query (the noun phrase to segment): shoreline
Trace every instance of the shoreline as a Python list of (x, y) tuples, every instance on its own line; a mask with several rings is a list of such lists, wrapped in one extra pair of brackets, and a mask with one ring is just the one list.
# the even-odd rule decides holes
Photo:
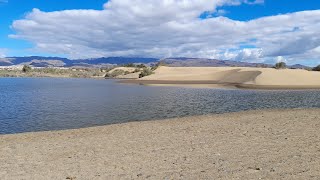
[(24, 132), (14, 133), (4, 134), (0, 134), (0, 138), (1, 140), (1, 136), (6, 136), (25, 135), (32, 134), (53, 133), (61, 133), (69, 131), (74, 131), (90, 129), (101, 128), (111, 126), (124, 126), (134, 124), (145, 123), (162, 122), (179, 121), (192, 118), (213, 117), (227, 116), (236, 115), (244, 115), (252, 113), (253, 114), (260, 112), (269, 113), (269, 112), (273, 112), (294, 111), (314, 111), (319, 110), (319, 114), (320, 112), (320, 107), (318, 108), (285, 108), (267, 109), (247, 110), (240, 111), (234, 112), (227, 112), (215, 114), (199, 115), (187, 116), (181, 117), (177, 117), (162, 119), (143, 120), (141, 121), (131, 121), (119, 123), (114, 123), (110, 124), (93, 126), (87, 127), (78, 128), (66, 129), (54, 130), (36, 131)]
[(320, 178), (319, 166), (320, 146), (318, 128), (320, 127), (319, 108), (315, 109), (288, 109), (260, 110), (211, 115), (167, 119), (163, 120), (136, 122), (78, 129), (17, 134), (0, 135), (0, 179), (17, 179), (21, 178), (28, 179), (65, 179), (69, 177), (79, 179), (92, 179), (97, 178), (106, 179), (162, 179), (197, 178), (210, 179), (214, 178), (235, 179), (279, 179), (284, 178), (291, 179), (300, 178), (305, 179)]
[(188, 87), (209, 88), (211, 87), (214, 88), (240, 89), (263, 90), (320, 90), (320, 85), (259, 85), (253, 84), (231, 83), (226, 83), (215, 81), (202, 81), (204, 80), (196, 81), (186, 81), (178, 80), (180, 81), (172, 80), (133, 80), (127, 79), (129, 80), (119, 80), (118, 83), (129, 84), (149, 85), (154, 86), (167, 86)]
[(104, 77), (79, 77), (63, 76), (12, 76), (8, 77), (4, 76), (0, 76), (0, 80), (2, 78), (48, 78), (63, 79), (90, 79), (103, 80), (107, 79)]

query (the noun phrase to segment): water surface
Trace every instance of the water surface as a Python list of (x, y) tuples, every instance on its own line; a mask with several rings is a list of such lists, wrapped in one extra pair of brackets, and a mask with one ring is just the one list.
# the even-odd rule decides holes
[(87, 127), (132, 121), (152, 120), (195, 115), (214, 114), (247, 110), (273, 108), (320, 108), (320, 91), (315, 90), (295, 91), (267, 91), (245, 90), (205, 89), (174, 87), (159, 87), (119, 84), (111, 80), (76, 79), (32, 78), (0, 78), (0, 134), (5, 134), (35, 131), (56, 130)]

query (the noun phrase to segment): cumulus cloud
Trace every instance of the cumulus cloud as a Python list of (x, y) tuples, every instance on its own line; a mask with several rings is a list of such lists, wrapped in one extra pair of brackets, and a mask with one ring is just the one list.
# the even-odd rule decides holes
[(36, 8), (24, 18), (13, 22), (12, 27), (16, 33), (9, 37), (27, 40), (35, 44), (35, 49), (43, 52), (65, 54), (73, 58), (97, 57), (106, 56), (143, 56), (164, 58), (165, 57), (199, 57), (251, 61), (261, 61), (282, 56), (289, 60), (296, 57), (319, 58), (320, 54), (318, 49), (320, 45), (320, 10), (299, 12), (281, 15), (260, 18), (249, 21), (238, 21), (223, 17), (214, 17), (203, 19), (198, 17), (205, 12), (213, 12), (218, 13), (217, 8), (227, 5), (238, 5), (242, 3), (251, 4), (259, 4), (265, 2), (261, 0), (165, 0), (161, 1), (155, 0), (111, 0), (106, 3), (103, 10), (70, 10), (50, 12), (44, 12)]
[(241, 61), (251, 60), (255, 60), (259, 59), (263, 57), (263, 53), (262, 49), (253, 48), (249, 49), (247, 48), (245, 48), (237, 52), (237, 55), (233, 59)]
[(282, 62), (287, 62), (287, 60), (282, 56), (277, 56), (275, 59), (277, 63)]

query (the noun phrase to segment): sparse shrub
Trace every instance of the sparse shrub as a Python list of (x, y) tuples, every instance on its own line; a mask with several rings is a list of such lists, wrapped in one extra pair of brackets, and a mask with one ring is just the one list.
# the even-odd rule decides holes
[(108, 72), (115, 68), (116, 67), (104, 67), (99, 69), (101, 70), (99, 71), (104, 72)]
[(152, 65), (151, 70), (154, 71), (160, 66), (153, 66)]
[(153, 71), (157, 69), (158, 67), (163, 66), (167, 66), (167, 64), (163, 61), (159, 61), (158, 63), (151, 67), (152, 72)]
[(24, 65), (22, 69), (23, 72), (26, 73), (31, 71), (33, 69), (28, 65)]
[(142, 68), (146, 68), (147, 66), (143, 64), (139, 64), (137, 65), (133, 63), (130, 63), (122, 65), (122, 67), (129, 67)]
[(140, 72), (140, 68), (136, 68), (133, 72), (134, 73)]
[(139, 78), (140, 78), (151, 75), (152, 74), (153, 74), (152, 70), (148, 68), (144, 68), (140, 75), (139, 74)]
[(124, 74), (125, 75), (130, 74), (130, 72), (129, 71), (125, 71)]
[(312, 69), (314, 71), (320, 71), (320, 65), (317, 66)]
[(287, 67), (285, 62), (278, 62), (280, 63), (276, 63), (274, 67), (276, 69), (286, 69)]
[(136, 65), (132, 63), (127, 63), (129, 64), (124, 64), (123, 67), (136, 67)]
[(113, 78), (119, 76), (120, 75), (124, 75), (125, 73), (125, 71), (120, 69), (117, 69), (113, 71), (110, 73), (108, 73), (104, 76), (108, 78)]
[(91, 75), (95, 77), (97, 76), (100, 76), (100, 73), (96, 72), (95, 72)]
[(135, 66), (138, 68), (146, 68), (146, 65), (142, 64), (138, 65)]

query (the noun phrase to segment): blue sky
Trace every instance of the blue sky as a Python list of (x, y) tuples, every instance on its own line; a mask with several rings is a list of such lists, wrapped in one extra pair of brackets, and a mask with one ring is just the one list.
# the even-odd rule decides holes
[(300, 11), (311, 10), (315, 10), (320, 9), (320, 1), (314, 0), (266, 0), (263, 5), (250, 6), (252, 5), (233, 6), (225, 7), (224, 9), (229, 12), (226, 16), (232, 19), (241, 20), (249, 20), (265, 16), (269, 16), (281, 14), (291, 13)]
[[(110, 2), (103, 0), (66, 0), (58, 2), (54, 0), (41, 1), (37, 0), (28, 0), (28, 3), (21, 4), (21, 0), (0, 0), (0, 56), (24, 56), (33, 55), (60, 56), (74, 58), (108, 56), (135, 56), (162, 57), (177, 56), (200, 57), (258, 62), (288, 61), (288, 63), (300, 63), (312, 65), (320, 63), (320, 40), (312, 38), (320, 34), (316, 30), (320, 21), (319, 16), (320, 2), (316, 0), (222, 0), (220, 4), (215, 0), (200, 1), (188, 0), (186, 5), (177, 0), (173, 0), (168, 4), (154, 0), (114, 0)], [(311, 41), (310, 45), (304, 45), (302, 52), (296, 43), (307, 43)], [(265, 30), (270, 39), (264, 38), (260, 28)], [(292, 37), (296, 39), (287, 38), (285, 43), (283, 37)], [(197, 28), (200, 24), (205, 28)], [(316, 25), (314, 29), (311, 29), (312, 25)], [(196, 15), (201, 18), (196, 20)], [(288, 14), (285, 18), (282, 14)], [(282, 50), (277, 52), (276, 48)], [(282, 29), (277, 28), (279, 25)], [(87, 10), (92, 9), (96, 11)]]

